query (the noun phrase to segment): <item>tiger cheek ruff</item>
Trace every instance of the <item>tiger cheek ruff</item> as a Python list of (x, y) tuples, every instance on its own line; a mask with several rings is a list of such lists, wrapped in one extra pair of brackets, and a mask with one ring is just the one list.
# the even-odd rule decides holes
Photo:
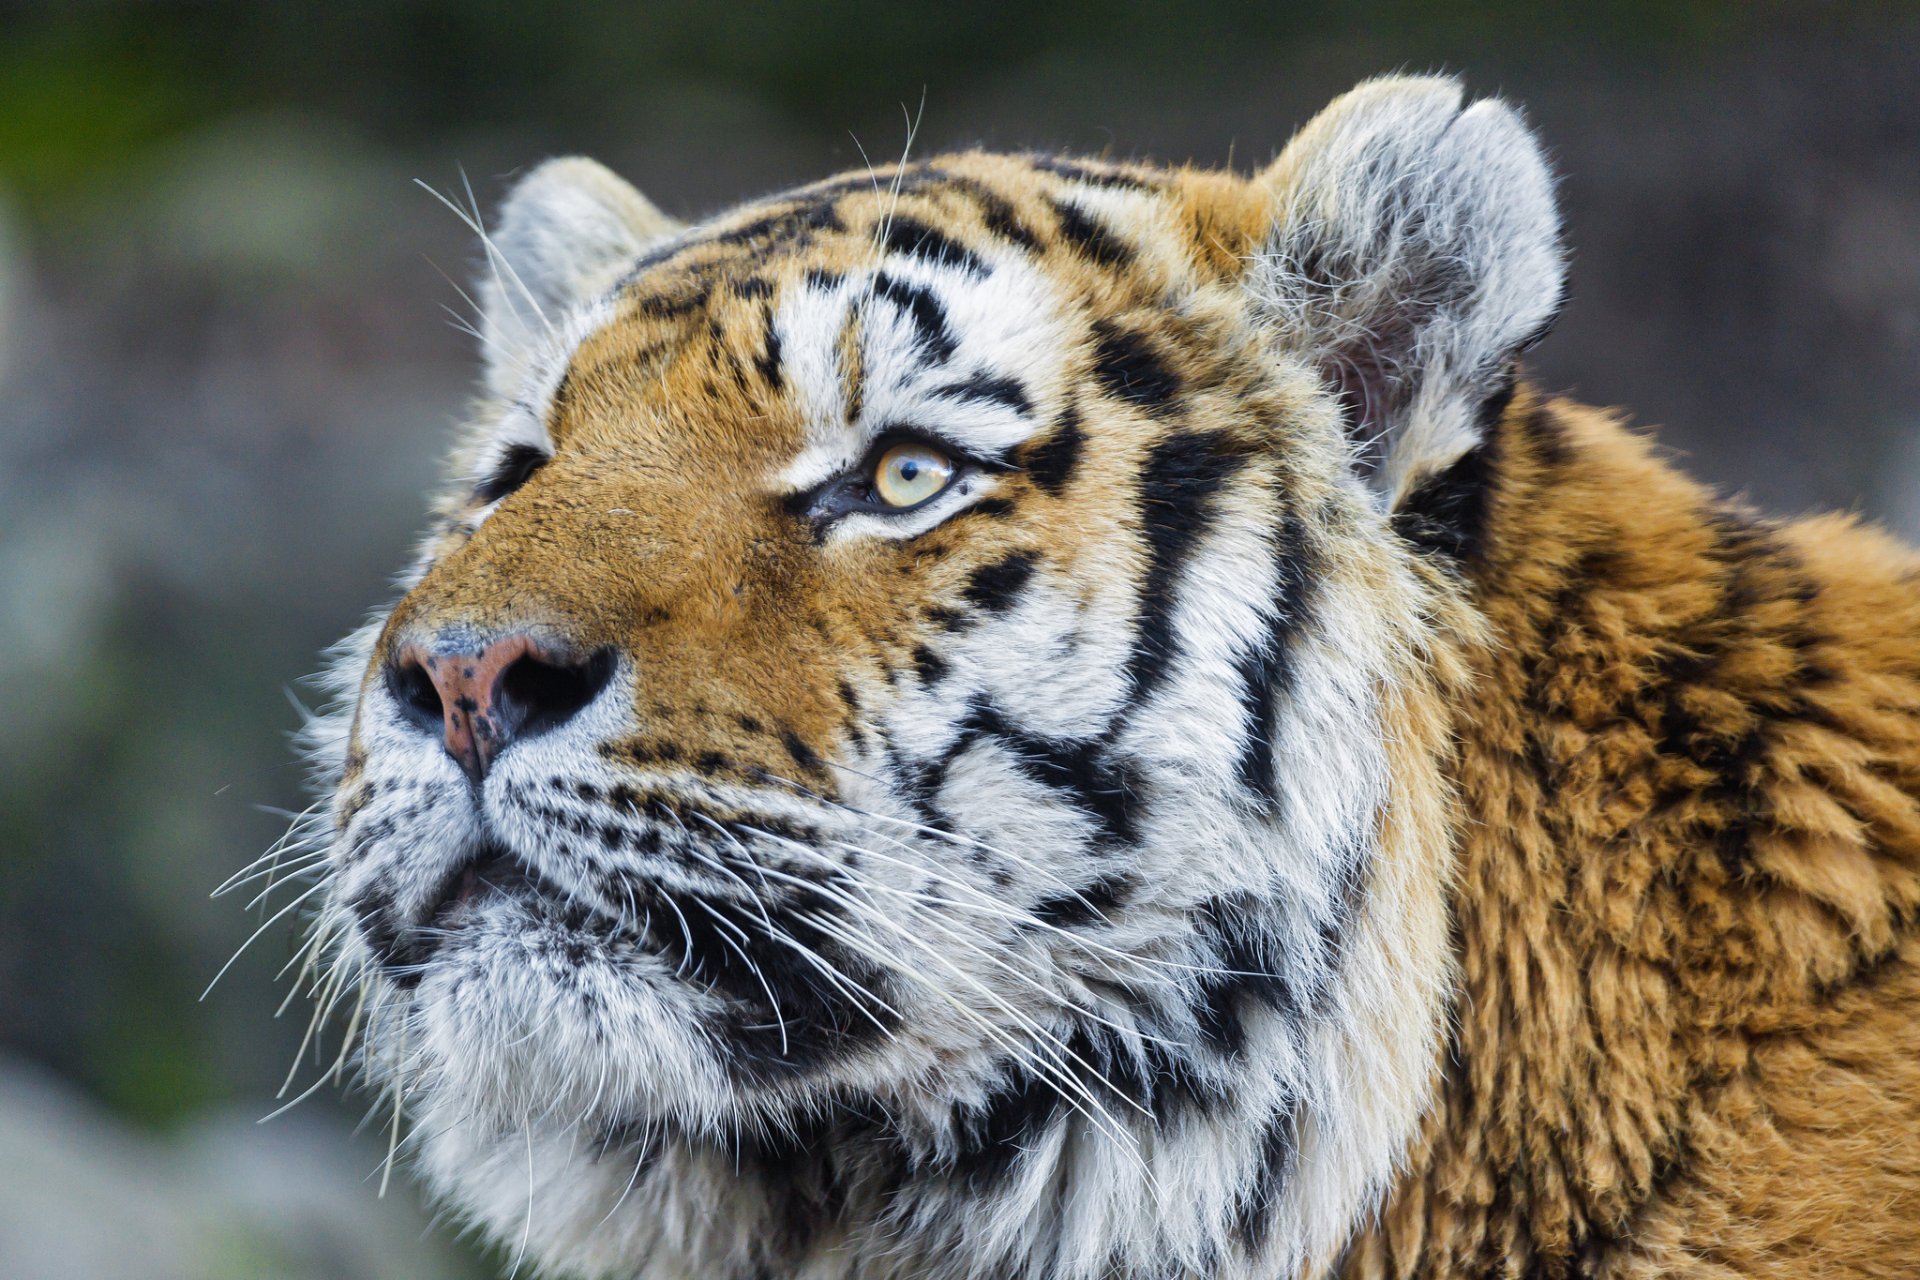
[(404, 1116), (416, 1171), (457, 1214), (553, 1274), (682, 1277), (1885, 1276), (1920, 1273), (1920, 557), (1849, 518), (1766, 521), (1692, 483), (1616, 419), (1517, 382), (1517, 359), (1560, 309), (1565, 269), (1548, 167), (1515, 110), (1436, 78), (1390, 78), (1340, 97), (1256, 176), (970, 152), (827, 181), (685, 228), (591, 161), (553, 160), (518, 183), (493, 229), (483, 290), (484, 398), (401, 600), (341, 646), (337, 709), (310, 728), (329, 804), (312, 833), (329, 851), (306, 984), (324, 1001), (354, 1006), (354, 1062)]

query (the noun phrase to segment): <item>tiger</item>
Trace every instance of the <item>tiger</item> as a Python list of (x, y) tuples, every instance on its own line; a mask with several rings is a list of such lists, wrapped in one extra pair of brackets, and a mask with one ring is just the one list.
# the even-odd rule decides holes
[(333, 708), (308, 726), (318, 778), (305, 991), (351, 1027), (340, 1055), (392, 1109), (393, 1136), (430, 1194), (514, 1261), (550, 1275), (719, 1278), (1862, 1277), (1920, 1273), (1920, 554), (1851, 515), (1772, 520), (1694, 481), (1625, 417), (1541, 392), (1522, 363), (1562, 310), (1568, 268), (1551, 166), (1517, 108), (1439, 76), (1393, 76), (1339, 96), (1258, 173), (973, 150), (858, 170), (683, 226), (592, 160), (552, 159), (518, 179), (482, 238), (480, 389), (424, 541), (390, 605), (339, 647)]

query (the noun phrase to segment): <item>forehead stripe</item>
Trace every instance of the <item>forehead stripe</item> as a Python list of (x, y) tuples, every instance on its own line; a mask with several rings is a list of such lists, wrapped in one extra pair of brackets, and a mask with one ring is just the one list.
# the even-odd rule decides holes
[(1134, 262), (1134, 251), (1115, 235), (1100, 218), (1064, 201), (1056, 200), (1050, 202), (1058, 218), (1060, 234), (1076, 251), (1100, 266), (1123, 270)]
[(932, 291), (924, 285), (904, 280), (892, 274), (883, 272), (874, 281), (873, 296), (894, 305), (907, 316), (915, 329), (918, 344), (928, 357), (936, 363), (944, 363), (951, 358), (957, 348), (957, 342), (949, 326), (945, 308)]
[(1181, 389), (1180, 375), (1170, 367), (1142, 334), (1101, 321), (1095, 327), (1096, 340), (1095, 361), (1092, 371), (1097, 381), (1111, 394), (1155, 414), (1163, 413), (1170, 407)]
[(973, 251), (916, 218), (896, 214), (888, 219), (881, 244), (888, 251), (957, 267), (976, 273), (986, 274), (987, 266)]
[(1032, 405), (1024, 389), (1016, 379), (982, 371), (962, 381), (944, 385), (935, 389), (935, 394), (959, 401), (998, 404), (1022, 416), (1031, 414)]

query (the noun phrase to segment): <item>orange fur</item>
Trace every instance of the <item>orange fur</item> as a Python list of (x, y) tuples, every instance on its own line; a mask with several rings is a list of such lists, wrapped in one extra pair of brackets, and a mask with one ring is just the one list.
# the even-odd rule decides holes
[(1464, 816), (1452, 904), (1462, 978), (1442, 1094), (1377, 1225), (1353, 1244), (1341, 1273), (1349, 1277), (1479, 1276), (1766, 1277), (1911, 1275), (1920, 1264), (1920, 661), (1920, 555), (1847, 518), (1766, 523), (1682, 478), (1641, 438), (1593, 409), (1520, 395), (1498, 429), (1499, 468), (1483, 557), (1470, 568), (1469, 593), (1493, 631), (1469, 656), (1477, 674), (1454, 721)]

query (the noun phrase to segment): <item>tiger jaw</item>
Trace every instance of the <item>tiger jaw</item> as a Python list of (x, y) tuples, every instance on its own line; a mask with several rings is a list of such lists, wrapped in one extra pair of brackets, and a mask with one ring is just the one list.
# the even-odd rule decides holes
[[(547, 749), (535, 760), (507, 755), (477, 793), (455, 777), (412, 787), (376, 781), (372, 762), (353, 790), (369, 794), (342, 832), (343, 896), (357, 917), (362, 944), (401, 993), (442, 1088), (469, 1094), (466, 1105), (505, 1115), (524, 1097), (566, 1095), (590, 1074), (601, 1096), (581, 1101), (615, 1117), (677, 1113), (701, 1122), (824, 1071), (889, 1026), (885, 977), (854, 954), (838, 956), (831, 971), (839, 998), (861, 1006), (855, 1025), (806, 981), (805, 961), (822, 964), (835, 865), (827, 832), (848, 833), (844, 818), (775, 797), (747, 805), (691, 783), (668, 802), (652, 784), (578, 762), (561, 765)], [(658, 1059), (608, 1050), (642, 1036), (660, 1050)]]

